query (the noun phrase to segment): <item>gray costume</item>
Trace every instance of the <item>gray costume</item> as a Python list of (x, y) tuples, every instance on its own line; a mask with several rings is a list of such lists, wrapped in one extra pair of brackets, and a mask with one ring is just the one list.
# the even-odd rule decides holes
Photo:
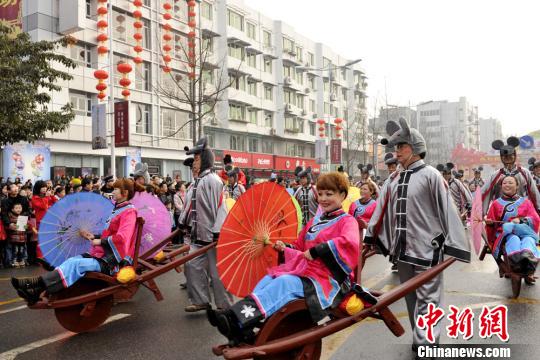
[(305, 226), (316, 214), (318, 207), (318, 200), (315, 186), (310, 184), (308, 185), (299, 187), (295, 193), (294, 196), (298, 202), (302, 211), (302, 225)]
[(235, 200), (236, 200), (246, 191), (243, 185), (239, 183), (237, 183), (233, 186), (227, 185), (226, 190), (229, 194), (229, 197), (234, 199)]
[(461, 181), (455, 178), (451, 178), (448, 183), (450, 192), (458, 211), (460, 215), (466, 212), (469, 212), (472, 208), (472, 195), (470, 192)]
[[(206, 146), (206, 139), (202, 138), (194, 149), (187, 151), (188, 155), (194, 153), (201, 153), (202, 161), (201, 172), (186, 194), (186, 205), (181, 215), (182, 223), (191, 229), (191, 251), (195, 251), (217, 239), (226, 215), (223, 204), (223, 186), (220, 177), (212, 171), (213, 161), (213, 156), (210, 150)], [(231, 305), (232, 298), (225, 289), (218, 274), (216, 263), (216, 252), (215, 248), (185, 264), (188, 293), (193, 304), (198, 305), (210, 304), (209, 281), (211, 281), (216, 307), (225, 309)]]
[[(390, 255), (391, 260), (396, 259), (400, 281), (404, 282), (433, 266), (437, 265), (443, 258), (444, 253), (463, 261), (470, 261), (469, 244), (455, 206), (448, 191), (446, 183), (440, 173), (432, 167), (425, 164), (423, 160), (418, 160), (399, 172), (394, 172), (382, 187), (378, 203), (367, 229), (364, 241), (368, 244), (376, 244), (384, 255)], [(414, 292), (406, 296), (409, 318), (413, 332), (413, 344), (427, 344), (425, 330), (415, 327), (417, 316), (426, 314), (429, 302), (440, 307), (442, 295), (442, 273), (431, 281), (421, 286)], [(426, 154), (425, 140), (416, 129), (410, 129), (405, 119), (400, 119), (399, 125), (394, 121), (387, 122), (387, 132), (392, 136), (387, 140), (385, 139), (380, 143), (394, 145), (405, 143), (412, 145), (414, 155)], [(440, 334), (440, 323), (433, 329), (437, 342)]]

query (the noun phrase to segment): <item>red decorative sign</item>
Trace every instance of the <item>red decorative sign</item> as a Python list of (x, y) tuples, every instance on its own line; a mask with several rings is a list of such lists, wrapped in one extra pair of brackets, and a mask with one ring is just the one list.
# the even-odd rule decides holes
[(262, 169), (273, 169), (274, 166), (273, 155), (263, 154), (253, 153), (251, 154), (252, 158), (252, 166), (253, 168)]
[(274, 166), (275, 170), (294, 171), (297, 166), (301, 166), (305, 168), (311, 166), (314, 173), (320, 172), (320, 165), (315, 162), (315, 159), (288, 157), (279, 156), (275, 155), (274, 158)]
[(237, 167), (242, 168), (252, 168), (251, 154), (247, 153), (231, 151), (224, 151), (224, 154), (230, 154), (234, 165)]
[(22, 0), (0, 0), (0, 22), (6, 25), (15, 27), (22, 30)]
[(129, 147), (129, 135), (130, 131), (129, 122), (129, 101), (122, 101), (114, 104), (115, 143), (115, 147)]
[(341, 164), (342, 160), (342, 143), (341, 139), (332, 139), (330, 142), (330, 146), (331, 164)]

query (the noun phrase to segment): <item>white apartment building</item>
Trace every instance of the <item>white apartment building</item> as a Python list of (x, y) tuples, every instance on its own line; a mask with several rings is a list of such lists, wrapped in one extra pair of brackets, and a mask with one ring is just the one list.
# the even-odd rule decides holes
[[(329, 71), (320, 69), (342, 66), (355, 59), (345, 59), (325, 45), (297, 33), (291, 25), (268, 18), (254, 10), (247, 8), (241, 0), (203, 0), (197, 8), (199, 21), (197, 34), (210, 51), (205, 68), (205, 82), (210, 90), (217, 79), (224, 76), (234, 79), (233, 85), (228, 88), (214, 110), (204, 121), (204, 132), (213, 148), (232, 154), (242, 168), (292, 171), (297, 164), (312, 165), (315, 154), (314, 142), (318, 133), (316, 119), (324, 119), (330, 124), (327, 133), (334, 134), (333, 118), (340, 117), (346, 121), (365, 124), (366, 77), (358, 64)], [(104, 61), (97, 55), (96, 0), (23, 0), (23, 30), (29, 33), (33, 40), (55, 40), (64, 35), (71, 35), (78, 43), (60, 50), (78, 62), (77, 68), (69, 71), (75, 79), (64, 83), (62, 91), (53, 94), (53, 107), (58, 108), (70, 101), (75, 105), (76, 117), (67, 131), (46, 136), (52, 152), (51, 167), (62, 166), (76, 176), (80, 168), (93, 168), (95, 173), (102, 174), (110, 172), (110, 150), (91, 150), (91, 106), (98, 103), (94, 72)], [(181, 172), (183, 178), (188, 178), (187, 170), (180, 164), (186, 156), (183, 147), (192, 143), (190, 127), (186, 125), (180, 133), (175, 131), (190, 120), (190, 112), (169, 108), (154, 90), (168, 81), (162, 72), (161, 35), (163, 20), (163, 0), (143, 0), (143, 64), (131, 73), (130, 145), (141, 149), (142, 160), (148, 163), (153, 173), (165, 175)], [(109, 0), (113, 8), (113, 23), (109, 25), (113, 35), (114, 67), (120, 59), (132, 59), (136, 54), (133, 49), (133, 4), (127, 0)], [(171, 21), (174, 43), (186, 41), (188, 30), (186, 1), (169, 1), (174, 4)], [(184, 56), (177, 46), (173, 46), (172, 74), (187, 76)], [(124, 175), (125, 149), (119, 147), (116, 151), (117, 176)], [(115, 97), (120, 98), (121, 88), (116, 80)]]
[(470, 103), (466, 97), (460, 97), (457, 102), (439, 101), (431, 101), (423, 103), (417, 105), (417, 112), (419, 129), (426, 140), (428, 150), (426, 159), (430, 164), (447, 163), (450, 159), (451, 153), (457, 144), (462, 143), (467, 148), (479, 150), (480, 139), (479, 134), (478, 108)]
[(489, 152), (493, 150), (491, 145), (493, 141), (498, 139), (506, 141), (506, 138), (503, 139), (502, 128), (501, 123), (498, 119), (490, 118), (485, 119), (480, 117), (479, 121), (480, 135), (480, 151)]

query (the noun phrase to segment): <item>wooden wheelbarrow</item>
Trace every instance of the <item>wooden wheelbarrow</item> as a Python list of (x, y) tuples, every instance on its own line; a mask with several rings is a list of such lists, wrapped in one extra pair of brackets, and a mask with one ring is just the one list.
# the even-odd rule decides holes
[(396, 337), (404, 334), (404, 329), (388, 307), (393, 303), (432, 279), (439, 274), (454, 262), (455, 258), (449, 258), (436, 266), (409, 280), (386, 293), (373, 293), (378, 296), (378, 302), (374, 305), (361, 311), (354, 315), (347, 315), (337, 312), (333, 313), (330, 320), (320, 325), (312, 322), (305, 300), (296, 300), (289, 303), (265, 321), (252, 344), (245, 344), (235, 347), (230, 347), (226, 344), (213, 347), (214, 354), (232, 360), (244, 359), (271, 360), (291, 360), (295, 359), (316, 360), (320, 358), (323, 338), (340, 331), (369, 317), (383, 320), (385, 324)]
[(190, 248), (187, 244), (175, 249), (171, 248), (165, 250), (165, 258), (159, 262), (155, 262), (152, 258), (153, 254), (167, 244), (177, 235), (177, 231), (173, 232), (165, 239), (141, 255), (139, 253), (141, 238), (141, 232), (144, 222), (143, 218), (137, 218), (137, 233), (133, 265), (136, 270), (137, 276), (133, 281), (125, 284), (119, 283), (116, 278), (99, 272), (90, 272), (70, 287), (49, 296), (45, 291), (41, 296), (41, 300), (28, 308), (35, 309), (54, 309), (57, 320), (67, 330), (78, 333), (93, 330), (102, 324), (109, 317), (114, 300), (126, 300), (132, 297), (141, 285), (151, 290), (157, 301), (163, 300), (163, 296), (154, 280), (158, 276), (173, 269), (180, 271), (180, 266), (192, 259), (198, 257), (216, 246), (215, 242), (188, 254)]

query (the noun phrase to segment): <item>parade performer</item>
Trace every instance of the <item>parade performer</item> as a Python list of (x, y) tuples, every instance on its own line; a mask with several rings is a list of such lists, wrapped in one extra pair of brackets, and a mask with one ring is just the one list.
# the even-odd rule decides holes
[[(228, 181), (228, 174), (227, 174), (230, 169), (229, 170), (225, 169), (229, 166), (233, 169), (238, 168), (236, 167), (235, 167), (233, 162), (232, 157), (230, 154), (226, 154), (223, 159), (223, 161), (224, 169), (220, 170), (219, 172), (219, 176), (223, 181), (224, 183)], [(247, 180), (245, 175), (243, 171), (239, 169), (238, 170), (238, 183), (239, 183), (245, 187), (247, 183)]]
[(537, 161), (534, 157), (533, 157), (529, 159), (528, 164), (530, 165), (529, 169), (533, 176), (537, 188), (540, 192), (540, 160)]
[(150, 184), (150, 176), (148, 170), (148, 165), (145, 163), (137, 163), (135, 166), (133, 174), (130, 174), (133, 178), (135, 182), (144, 187), (145, 186), (149, 184)]
[[(194, 155), (193, 172), (197, 175), (186, 196), (186, 206), (182, 215), (183, 223), (190, 231), (191, 251), (195, 251), (217, 240), (226, 214), (223, 204), (223, 185), (218, 175), (213, 171), (214, 161), (214, 156), (207, 143), (207, 139), (203, 136), (192, 149), (186, 148), (186, 155)], [(209, 281), (211, 281), (215, 303), (218, 308), (226, 309), (230, 306), (232, 299), (225, 289), (219, 277), (216, 265), (216, 252), (215, 248), (186, 263), (185, 270), (188, 290), (192, 304), (185, 307), (185, 312), (193, 312), (210, 309)]]
[(312, 184), (313, 178), (312, 180), (311, 166), (304, 170), (300, 166), (295, 169), (295, 174), (297, 178), (300, 185), (296, 191), (295, 190), (294, 196), (298, 202), (301, 208), (302, 212), (302, 225), (305, 226), (316, 214), (318, 206), (318, 197), (316, 187)]
[(114, 208), (107, 221), (107, 226), (100, 235), (94, 235), (84, 229), (80, 229), (80, 235), (92, 243), (92, 249), (87, 253), (69, 258), (55, 269), (39, 277), (27, 278), (12, 278), (11, 283), (21, 297), (28, 301), (30, 305), (38, 301), (41, 293), (46, 290), (50, 294), (58, 292), (72, 285), (88, 272), (100, 272), (110, 275), (116, 274), (122, 266), (131, 265), (133, 260), (136, 234), (137, 209), (128, 201), (133, 197), (137, 185), (130, 179), (117, 179), (113, 185), (114, 189), (113, 196), (116, 203)]
[(357, 200), (352, 203), (349, 209), (349, 214), (353, 216), (357, 220), (359, 227), (360, 231), (363, 232), (370, 220), (372, 216), (376, 206), (376, 200), (373, 199), (373, 195), (376, 193), (376, 189), (373, 184), (368, 182), (363, 184), (360, 189), (361, 198)]
[(481, 176), (482, 170), (483, 172), (483, 167), (481, 166), (477, 168), (473, 168), (474, 174), (474, 178), (469, 181), (469, 183), (474, 183), (475, 187), (476, 188), (483, 187), (485, 183)]
[(515, 176), (504, 176), (502, 183), (502, 196), (492, 202), (486, 217), (486, 230), (494, 258), (500, 263), (503, 252), (507, 254), (512, 271), (526, 275), (528, 284), (534, 282), (533, 276), (540, 257), (540, 251), (537, 247), (540, 218), (530, 200), (517, 194), (518, 183)]
[(303, 260), (299, 261), (303, 266), (294, 269), (286, 262), (281, 266), (270, 270), (271, 275), (264, 276), (255, 287), (252, 293), (225, 311), (209, 311), (208, 316), (211, 324), (218, 327), (219, 331), (229, 339), (232, 344), (237, 344), (246, 340), (254, 327), (260, 327), (260, 322), (268, 318), (290, 301), (305, 298), (313, 321), (317, 322), (326, 316), (330, 310), (338, 306), (351, 287), (354, 276), (353, 272), (358, 262), (360, 243), (357, 221), (342, 210), (342, 202), (346, 198), (349, 184), (343, 176), (336, 172), (320, 175), (317, 184), (317, 189), (323, 213), (310, 220), (300, 233), (297, 240), (290, 246), (278, 240), (274, 246), (277, 251), (293, 251)]
[(520, 196), (528, 197), (535, 207), (536, 211), (540, 213), (540, 194), (533, 177), (529, 170), (525, 168), (515, 164), (517, 155), (515, 150), (519, 145), (519, 139), (515, 137), (509, 137), (506, 144), (501, 140), (495, 140), (492, 144), (492, 148), (499, 151), (501, 160), (503, 164), (502, 168), (491, 175), (490, 179), (486, 182), (482, 188), (483, 213), (486, 214), (490, 204), (494, 200), (498, 198), (502, 195), (501, 186), (502, 180), (505, 176), (510, 175), (514, 176), (518, 182), (518, 187), (517, 194)]
[(465, 224), (466, 220), (470, 214), (472, 207), (472, 194), (458, 178), (462, 176), (462, 173), (460, 172), (453, 171), (454, 165), (453, 163), (448, 163), (445, 165), (441, 164), (437, 165), (437, 170), (439, 170), (448, 184), (448, 186), (450, 193), (459, 213), (463, 223)]
[(226, 187), (227, 192), (230, 198), (236, 200), (246, 191), (244, 186), (240, 183), (239, 184), (238, 178), (240, 170), (239, 168), (235, 168), (227, 172), (228, 180), (228, 184)]
[(395, 157), (393, 153), (386, 153), (384, 158), (384, 162), (387, 167), (388, 172), (389, 176), (398, 169), (398, 161), (396, 157)]
[(360, 188), (362, 184), (367, 183), (365, 182), (370, 182), (374, 184), (376, 188), (378, 194), (379, 188), (375, 181), (371, 178), (371, 174), (370, 173), (373, 168), (373, 164), (367, 164), (365, 167), (362, 163), (357, 165), (358, 168), (361, 172), (361, 179), (354, 185), (359, 188)]
[[(466, 262), (470, 261), (469, 243), (455, 206), (448, 205), (451, 200), (446, 183), (438, 171), (432, 167), (425, 164), (423, 160), (427, 151), (425, 140), (418, 130), (411, 128), (405, 119), (400, 118), (398, 123), (390, 120), (385, 128), (390, 137), (381, 141), (383, 145), (396, 146), (398, 161), (403, 168), (401, 172), (392, 174), (382, 190), (374, 213), (368, 226), (364, 243), (376, 245), (384, 255), (390, 255), (390, 260), (396, 259), (401, 284), (440, 262), (445, 254)], [(442, 273), (420, 287), (416, 291), (406, 295), (406, 300), (410, 323), (413, 331), (413, 351), (417, 350), (418, 345), (427, 343), (425, 330), (416, 326), (416, 317), (426, 314), (429, 302), (438, 307), (441, 301), (442, 291)], [(439, 341), (440, 321), (434, 328), (435, 340)]]

